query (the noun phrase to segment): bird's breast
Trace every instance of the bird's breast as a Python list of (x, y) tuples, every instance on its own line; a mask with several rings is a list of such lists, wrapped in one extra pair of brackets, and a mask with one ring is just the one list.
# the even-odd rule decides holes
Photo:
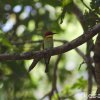
[(47, 38), (45, 38), (44, 41), (44, 49), (48, 49), (53, 48), (53, 38), (51, 37), (52, 38), (49, 37)]

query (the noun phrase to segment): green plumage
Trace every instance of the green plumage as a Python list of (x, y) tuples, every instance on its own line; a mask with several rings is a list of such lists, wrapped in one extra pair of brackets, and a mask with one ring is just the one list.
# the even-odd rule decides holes
[[(53, 48), (53, 36), (51, 34), (49, 37), (45, 37), (44, 40), (44, 44), (43, 42), (44, 49), (48, 49)], [(44, 58), (45, 60), (46, 67), (45, 72), (48, 72), (48, 67), (50, 59), (50, 57), (48, 56)]]

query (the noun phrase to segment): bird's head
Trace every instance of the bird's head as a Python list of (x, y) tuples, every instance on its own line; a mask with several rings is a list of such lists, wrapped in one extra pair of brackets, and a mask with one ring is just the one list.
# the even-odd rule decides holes
[(51, 37), (55, 34), (57, 34), (50, 31), (47, 32), (43, 35), (46, 37)]

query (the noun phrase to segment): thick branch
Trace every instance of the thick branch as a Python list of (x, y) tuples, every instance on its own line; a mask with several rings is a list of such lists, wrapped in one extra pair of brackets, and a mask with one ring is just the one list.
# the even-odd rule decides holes
[(25, 59), (29, 60), (27, 59), (33, 59), (39, 57), (37, 58), (42, 58), (46, 56), (47, 55), (53, 56), (56, 55), (64, 53), (77, 47), (88, 41), (99, 32), (100, 32), (100, 23), (96, 25), (90, 30), (89, 30), (84, 34), (75, 39), (68, 43), (65, 43), (65, 44), (54, 48), (49, 50), (45, 50), (33, 52), (28, 52), (20, 54), (1, 54), (0, 56), (0, 60), (27, 60)]

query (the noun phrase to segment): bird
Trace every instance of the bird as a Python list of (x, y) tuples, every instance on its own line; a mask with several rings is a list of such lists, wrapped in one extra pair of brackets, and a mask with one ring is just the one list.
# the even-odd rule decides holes
[[(46, 31), (44, 35), (43, 46), (44, 51), (45, 50), (52, 49), (53, 47), (53, 35), (57, 33), (50, 32), (52, 31), (47, 31), (47, 33)], [(49, 62), (51, 57), (47, 55), (45, 58), (44, 57), (46, 67), (45, 70), (46, 74), (49, 70)]]

